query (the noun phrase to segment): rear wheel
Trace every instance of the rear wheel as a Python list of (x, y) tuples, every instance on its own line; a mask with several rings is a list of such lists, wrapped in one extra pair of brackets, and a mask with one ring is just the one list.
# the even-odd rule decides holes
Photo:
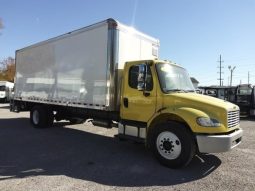
[(186, 128), (183, 124), (178, 123), (174, 122), (165, 122), (155, 126), (149, 139), (150, 146), (154, 154), (160, 163), (171, 168), (179, 168), (188, 165), (192, 159), (195, 153), (195, 143), (190, 132)]
[(54, 119), (53, 111), (49, 108), (46, 106), (41, 105), (37, 105), (33, 107), (30, 112), (30, 121), (33, 126), (33, 127), (38, 128), (46, 128), (52, 126)]

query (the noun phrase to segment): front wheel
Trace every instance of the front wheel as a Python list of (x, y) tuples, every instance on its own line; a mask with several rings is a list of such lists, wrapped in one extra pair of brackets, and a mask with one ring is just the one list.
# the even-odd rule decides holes
[(191, 133), (188, 131), (184, 125), (176, 122), (165, 122), (155, 126), (149, 139), (150, 146), (154, 154), (160, 163), (171, 168), (179, 168), (188, 165), (195, 153), (195, 143)]

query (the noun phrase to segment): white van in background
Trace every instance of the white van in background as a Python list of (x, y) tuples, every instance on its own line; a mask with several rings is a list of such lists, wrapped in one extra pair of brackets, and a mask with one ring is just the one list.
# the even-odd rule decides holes
[(0, 102), (9, 102), (12, 96), (13, 91), (14, 87), (14, 83), (6, 81), (0, 81)]

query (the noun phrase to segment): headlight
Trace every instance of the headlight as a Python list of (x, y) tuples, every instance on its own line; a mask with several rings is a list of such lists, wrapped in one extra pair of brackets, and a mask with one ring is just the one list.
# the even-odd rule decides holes
[(198, 119), (197, 117), (197, 122), (200, 126), (209, 127), (219, 127), (221, 125), (219, 121), (215, 119), (212, 118), (200, 117)]

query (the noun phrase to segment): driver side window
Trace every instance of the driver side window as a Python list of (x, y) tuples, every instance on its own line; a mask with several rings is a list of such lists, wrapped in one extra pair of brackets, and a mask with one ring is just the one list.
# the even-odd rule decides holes
[(129, 73), (129, 77), (128, 82), (130, 87), (136, 89), (138, 89), (138, 85), (139, 79), (140, 79), (142, 74), (140, 73), (139, 75), (139, 67), (144, 66), (146, 68), (143, 74), (145, 76), (143, 76), (145, 80), (145, 86), (146, 86), (145, 90), (147, 91), (151, 91), (153, 88), (153, 81), (150, 67), (145, 65), (146, 64), (142, 64), (138, 65), (135, 65), (130, 67)]

